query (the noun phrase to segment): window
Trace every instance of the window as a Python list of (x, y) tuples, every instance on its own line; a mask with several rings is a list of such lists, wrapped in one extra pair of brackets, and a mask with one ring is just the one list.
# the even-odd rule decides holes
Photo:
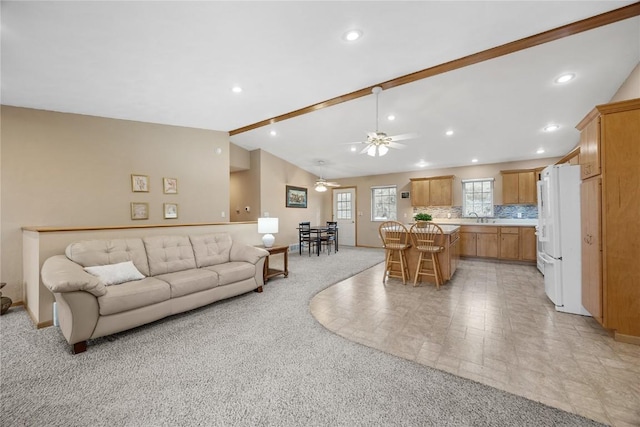
[(372, 187), (372, 210), (371, 221), (379, 221), (396, 220), (397, 216), (396, 199), (396, 186), (386, 186), (382, 187)]
[(352, 219), (352, 194), (349, 192), (339, 192), (335, 194), (337, 195), (336, 204), (336, 215), (337, 219), (346, 220)]
[(494, 178), (487, 178), (485, 179), (462, 180), (463, 198), (463, 217), (477, 216), (480, 217), (491, 217), (494, 215), (493, 200), (493, 190)]

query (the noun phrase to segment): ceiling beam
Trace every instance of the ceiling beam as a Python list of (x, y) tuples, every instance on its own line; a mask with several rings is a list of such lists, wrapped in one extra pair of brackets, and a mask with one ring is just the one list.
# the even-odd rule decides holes
[(229, 131), (230, 136), (242, 133), (319, 110), (371, 94), (373, 87), (380, 86), (385, 90), (458, 69), (499, 57), (590, 30), (614, 23), (640, 15), (640, 1), (630, 5), (537, 34), (460, 58), (380, 83), (284, 114)]

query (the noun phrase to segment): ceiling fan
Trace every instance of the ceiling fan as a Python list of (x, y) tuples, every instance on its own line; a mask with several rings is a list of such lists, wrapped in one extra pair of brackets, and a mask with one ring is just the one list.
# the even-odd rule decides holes
[(417, 133), (411, 133), (392, 136), (389, 136), (385, 133), (378, 130), (379, 115), (378, 111), (379, 107), (378, 98), (379, 94), (383, 89), (379, 86), (372, 87), (372, 91), (376, 96), (376, 132), (367, 132), (367, 140), (360, 143), (367, 145), (360, 151), (360, 155), (365, 153), (372, 157), (379, 156), (383, 156), (388, 153), (389, 148), (403, 149), (406, 145), (395, 142), (402, 140), (411, 139), (417, 137)]
[[(333, 182), (329, 182), (325, 179), (323, 177), (322, 172), (319, 177), (316, 181), (315, 186), (315, 190), (319, 192), (323, 192), (327, 191), (328, 187), (338, 187), (341, 185), (340, 184)], [(325, 163), (325, 162), (321, 160), (317, 163), (321, 166), (319, 167), (323, 167)]]

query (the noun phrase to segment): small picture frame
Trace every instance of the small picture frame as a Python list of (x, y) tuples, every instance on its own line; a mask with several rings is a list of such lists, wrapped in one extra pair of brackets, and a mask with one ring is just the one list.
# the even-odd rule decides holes
[(286, 207), (293, 208), (307, 208), (307, 188), (286, 185)]
[(142, 175), (132, 174), (131, 177), (132, 192), (149, 192), (149, 180), (147, 175)]
[(410, 193), (408, 192), (401, 192), (401, 198), (404, 199), (410, 198)]
[(165, 178), (167, 177), (163, 178), (163, 188), (164, 194), (176, 194), (178, 193), (177, 184), (177, 179), (175, 178)]
[(149, 218), (149, 204), (145, 202), (131, 202), (131, 220), (145, 220)]
[(178, 217), (178, 204), (174, 203), (164, 203), (163, 212), (164, 210), (164, 218), (167, 219), (177, 219)]

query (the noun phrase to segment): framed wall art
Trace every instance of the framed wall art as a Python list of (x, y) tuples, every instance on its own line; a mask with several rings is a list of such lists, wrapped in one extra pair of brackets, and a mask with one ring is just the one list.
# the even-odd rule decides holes
[(177, 219), (178, 217), (178, 204), (174, 203), (164, 203), (164, 218), (167, 219)]
[(178, 193), (177, 184), (177, 179), (175, 178), (163, 178), (163, 188), (164, 194), (176, 194)]
[(131, 202), (131, 220), (145, 220), (149, 218), (149, 204), (145, 202)]
[(297, 208), (307, 208), (307, 189), (302, 187), (288, 186), (287, 184), (286, 189), (286, 207)]
[(131, 177), (132, 192), (149, 192), (149, 181), (147, 175), (142, 175), (132, 174)]

